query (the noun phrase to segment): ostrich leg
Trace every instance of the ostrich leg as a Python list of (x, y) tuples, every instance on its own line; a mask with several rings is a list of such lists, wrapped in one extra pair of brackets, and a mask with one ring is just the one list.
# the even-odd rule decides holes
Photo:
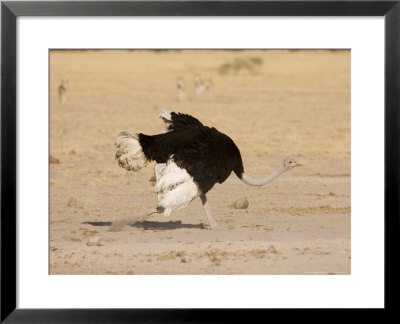
[(209, 223), (212, 230), (218, 230), (219, 228), (219, 227), (216, 221), (213, 216), (207, 200), (207, 198), (205, 194), (201, 194), (200, 197), (202, 203), (208, 218)]
[(158, 163), (160, 164), (156, 164), (154, 168), (155, 175), (156, 177), (156, 181), (158, 181), (162, 173), (166, 166), (166, 163)]
[[(159, 163), (161, 164), (156, 164), (156, 167), (155, 165), (154, 170), (156, 178), (156, 182), (158, 182), (160, 178), (162, 173), (166, 166), (166, 163)], [(158, 199), (158, 205), (156, 206), (160, 206), (161, 194), (162, 193), (157, 193)]]

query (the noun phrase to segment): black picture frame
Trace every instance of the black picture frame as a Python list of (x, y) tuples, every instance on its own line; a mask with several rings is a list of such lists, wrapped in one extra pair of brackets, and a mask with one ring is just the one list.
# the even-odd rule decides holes
[(16, 123), (16, 40), (17, 35), (16, 20), (18, 16), (384, 16), (385, 24), (385, 173), (385, 310), (395, 310), (399, 278), (397, 268), (390, 265), (398, 254), (400, 223), (399, 165), (400, 149), (399, 141), (400, 117), (400, 0), (390, 1), (315, 1), (122, 1), (28, 1), (1, 1), (1, 8), (1, 318), (1, 322), (10, 323), (113, 323), (173, 322), (177, 323), (220, 322), (236, 322), (239, 315), (251, 312), (248, 316), (263, 318), (265, 310), (237, 310), (217, 309), (213, 310), (175, 309), (16, 309), (17, 294), (16, 289), (16, 213), (17, 209), (16, 194), (17, 187), (16, 162), (16, 138), (17, 134)]

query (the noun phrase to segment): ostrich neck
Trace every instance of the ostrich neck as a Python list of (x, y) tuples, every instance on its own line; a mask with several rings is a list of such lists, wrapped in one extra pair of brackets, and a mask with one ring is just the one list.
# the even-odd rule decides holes
[(288, 170), (282, 166), (281, 166), (276, 169), (269, 175), (263, 178), (257, 178), (259, 179), (252, 178), (243, 173), (242, 176), (241, 180), (245, 183), (249, 185), (256, 186), (261, 186), (266, 184), (272, 181), (286, 171)]

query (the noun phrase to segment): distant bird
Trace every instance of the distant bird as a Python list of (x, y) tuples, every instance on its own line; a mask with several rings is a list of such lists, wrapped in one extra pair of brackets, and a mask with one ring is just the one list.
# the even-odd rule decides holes
[(206, 89), (204, 82), (200, 77), (199, 75), (195, 75), (194, 79), (196, 94), (199, 96), (203, 95), (203, 94)]
[(231, 138), (215, 129), (205, 126), (197, 119), (187, 114), (172, 112), (163, 109), (159, 115), (166, 124), (168, 132), (155, 135), (147, 135), (140, 133), (124, 132), (120, 133), (116, 140), (116, 158), (119, 165), (129, 171), (137, 171), (144, 167), (151, 161), (156, 161), (155, 171), (156, 179), (156, 189), (158, 196), (158, 205), (155, 211), (142, 217), (127, 217), (112, 224), (110, 231), (119, 231), (123, 226), (145, 220), (156, 213), (162, 213), (166, 216), (170, 215), (172, 211), (184, 208), (195, 198), (199, 196), (204, 207), (212, 229), (218, 229), (218, 225), (213, 217), (207, 202), (206, 193), (217, 183), (222, 183), (228, 178), (232, 171), (246, 184), (254, 186), (261, 186), (267, 184), (283, 173), (299, 165), (296, 161), (290, 158), (286, 158), (279, 167), (266, 177), (258, 179), (252, 178), (245, 174), (240, 151)]
[(177, 81), (178, 97), (179, 100), (183, 100), (185, 98), (186, 94), (186, 90), (184, 81), (182, 79), (178, 78)]
[(67, 99), (67, 89), (69, 81), (70, 80), (63, 80), (58, 88), (59, 99), (62, 105), (64, 105), (66, 103)]

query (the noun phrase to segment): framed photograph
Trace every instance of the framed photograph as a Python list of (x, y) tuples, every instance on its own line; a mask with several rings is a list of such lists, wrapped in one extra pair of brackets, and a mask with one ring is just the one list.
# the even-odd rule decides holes
[(398, 177), (399, 153), (399, 73), (400, 5), (398, 1), (128, 1), (124, 2), (4, 1), (1, 5), (1, 163), (1, 322), (77, 322), (225, 322), (238, 311), (264, 312), (270, 309), (360, 308), (393, 309), (394, 301), (389, 297), (399, 283), (391, 264), (399, 233)]

